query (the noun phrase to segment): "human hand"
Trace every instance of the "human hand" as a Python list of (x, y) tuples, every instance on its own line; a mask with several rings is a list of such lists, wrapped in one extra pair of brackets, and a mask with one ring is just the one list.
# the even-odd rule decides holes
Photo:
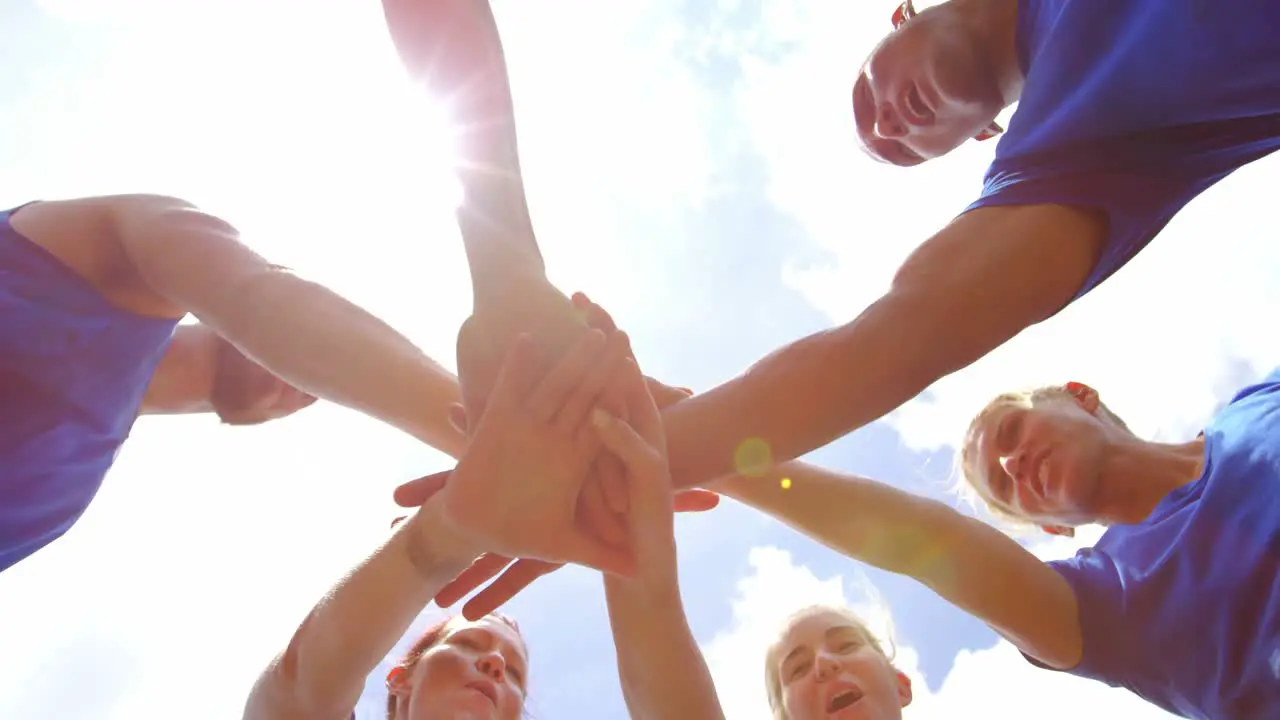
[(616, 386), (622, 389), (628, 420), (613, 416), (598, 407), (592, 411), (592, 420), (603, 447), (621, 461), (628, 490), (628, 540), (637, 569), (637, 580), (662, 583), (674, 580), (676, 569), (676, 552), (674, 536), (674, 499), (667, 456), (665, 430), (657, 407), (635, 362), (628, 357)]
[[(467, 602), (463, 609), (464, 617), (475, 619), (495, 611), (539, 578), (560, 568), (561, 564), (525, 558), (514, 561), (511, 556), (494, 553), (488, 553), (478, 559), (467, 569), (438, 593), (435, 599), (438, 607), (449, 607), (485, 584), (490, 583)], [(407, 508), (419, 506), (446, 484), (450, 471), (443, 471), (412, 480), (401, 485), (393, 492), (396, 503)], [(674, 493), (673, 504), (675, 512), (705, 512), (718, 506), (720, 498), (716, 493), (700, 489), (687, 489)], [(687, 397), (692, 393), (684, 389), (673, 388), (646, 377), (646, 385), (655, 400), (661, 396), (668, 404)], [(393, 526), (403, 518), (392, 521)]]
[(449, 479), (438, 491), (442, 518), (463, 535), (490, 552), (551, 562), (573, 562), (613, 573), (630, 574), (634, 562), (624, 550), (604, 542), (582, 528), (577, 518), (578, 502), (590, 463), (601, 449), (588, 417), (626, 355), (626, 335), (606, 337), (597, 331), (585, 332), (547, 373), (539, 377), (530, 340), (522, 335), (513, 345), (495, 383), (488, 407), (475, 429), (466, 452)]

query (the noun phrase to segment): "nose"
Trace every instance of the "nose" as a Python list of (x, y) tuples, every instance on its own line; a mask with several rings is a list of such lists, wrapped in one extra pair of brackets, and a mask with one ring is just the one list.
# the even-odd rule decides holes
[(1008, 475), (1016, 481), (1023, 481), (1022, 474), (1026, 466), (1026, 453), (1020, 449), (1010, 454), (1001, 458), (1001, 464)]
[(815, 664), (815, 673), (817, 681), (822, 682), (826, 682), (833, 678), (838, 674), (839, 666), (837, 661), (833, 658), (825, 654), (817, 656)]
[(888, 139), (894, 139), (904, 137), (908, 132), (907, 125), (891, 103), (881, 103), (878, 107), (875, 126), (875, 131), (878, 136)]
[(496, 682), (502, 682), (505, 675), (505, 661), (499, 653), (493, 652), (484, 655), (479, 658), (476, 665), (477, 669), (487, 677)]

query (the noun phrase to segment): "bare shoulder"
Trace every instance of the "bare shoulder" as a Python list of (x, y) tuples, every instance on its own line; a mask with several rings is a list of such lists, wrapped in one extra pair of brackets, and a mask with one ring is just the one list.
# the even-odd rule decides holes
[(10, 218), (13, 228), (30, 242), (42, 248), (90, 284), (112, 303), (123, 309), (145, 315), (181, 317), (182, 312), (155, 294), (141, 281), (121, 240), (120, 217), (127, 212), (160, 212), (166, 209), (191, 208), (190, 204), (177, 198), (161, 195), (135, 194), (131, 195), (111, 195), (40, 201), (23, 207)]

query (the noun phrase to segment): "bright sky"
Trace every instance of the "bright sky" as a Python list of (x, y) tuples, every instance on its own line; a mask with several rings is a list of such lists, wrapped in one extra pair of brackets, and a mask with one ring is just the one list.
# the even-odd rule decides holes
[[(847, 89), (864, 55), (886, 27), (893, 3), (809, 2), (625, 3), (497, 2), (513, 79), (530, 201), (550, 274), (560, 288), (590, 292), (629, 329), (648, 373), (700, 390), (727, 378), (782, 342), (851, 317), (879, 292), (905, 254), (974, 198), (994, 146), (972, 144), (950, 158), (907, 172), (872, 164), (853, 147)], [(329, 284), (398, 327), (433, 356), (451, 366), (456, 329), (470, 309), (467, 271), (449, 208), (456, 191), (445, 170), (441, 121), (405, 81), (372, 0), (22, 0), (0, 9), (0, 128), (0, 203), (108, 192), (150, 191), (184, 196), (237, 223), (257, 250)], [(447, 459), (364, 417), (325, 404), (270, 427), (226, 430), (209, 418), (143, 419), (90, 511), (70, 534), (0, 577), (0, 718), (88, 720), (237, 717), (256, 675), (326, 588), (386, 536), (392, 487), (406, 478), (445, 467)], [(1276, 163), (1268, 161), (1238, 173), (1192, 205), (1142, 258), (1060, 317), (937, 386), (900, 412), (816, 454), (819, 461), (937, 497), (951, 465), (953, 445), (969, 416), (991, 395), (1012, 386), (1077, 379), (1092, 383), (1138, 430), (1166, 438), (1188, 437), (1230, 392), (1280, 359), (1273, 309), (1280, 303), (1280, 246), (1271, 241)], [(849, 602), (878, 618), (891, 606), (900, 665), (915, 677), (917, 697), (907, 720), (931, 720), (971, 714), (988, 718), (1167, 717), (1121, 691), (1033, 669), (987, 630), (908, 580), (864, 569), (730, 502), (713, 513), (679, 521), (685, 603), (732, 719), (767, 719), (761, 655), (783, 615), (813, 602)], [(589, 720), (625, 717), (597, 576), (572, 568), (540, 582), (510, 605), (531, 643), (533, 716)], [(1097, 535), (1037, 546), (1041, 557), (1062, 557)], [(359, 717), (377, 718), (384, 698), (374, 677)]]

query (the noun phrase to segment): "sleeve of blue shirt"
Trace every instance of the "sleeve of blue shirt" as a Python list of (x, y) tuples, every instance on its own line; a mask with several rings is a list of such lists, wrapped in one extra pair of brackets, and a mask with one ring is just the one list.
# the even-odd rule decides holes
[(1107, 279), (1143, 249), (1187, 202), (1209, 184), (1204, 179), (1133, 172), (1121, 169), (1101, 171), (1065, 171), (1051, 156), (1031, 159), (1019, 158), (1017, 162), (997, 161), (988, 172), (981, 197), (965, 210), (994, 206), (1056, 204), (1102, 211), (1108, 223), (1108, 235), (1096, 265), (1074, 299), (1079, 298)]
[[(1124, 606), (1124, 594), (1121, 576), (1111, 557), (1104, 552), (1094, 549), (1083, 549), (1070, 559), (1046, 563), (1067, 581), (1076, 595), (1080, 629), (1082, 637), (1082, 656), (1076, 667), (1065, 670), (1071, 674), (1115, 685), (1113, 678), (1123, 676), (1123, 670), (1134, 665), (1137, 660), (1132, 654), (1141, 647), (1133, 641), (1122, 613)], [(1023, 654), (1031, 663), (1042, 668), (1050, 669), (1035, 659)]]
[(1048, 150), (1033, 150), (1017, 136), (1007, 154), (1003, 146), (986, 174), (982, 195), (965, 210), (996, 206), (1053, 204), (1099, 210), (1108, 221), (1108, 234), (1096, 265), (1074, 299), (1078, 299), (1104, 281), (1139, 253), (1189, 201), (1233, 172), (1237, 168), (1274, 150), (1280, 116), (1159, 129), (1060, 145)]

